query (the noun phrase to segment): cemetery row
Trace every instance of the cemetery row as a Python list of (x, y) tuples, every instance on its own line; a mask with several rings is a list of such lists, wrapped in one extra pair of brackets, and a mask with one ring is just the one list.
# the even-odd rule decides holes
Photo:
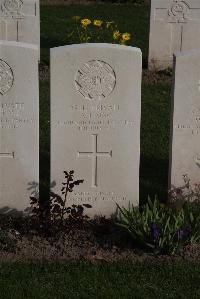
[[(59, 194), (63, 171), (73, 169), (77, 178), (84, 179), (84, 183), (68, 197), (69, 205), (75, 203), (89, 203), (93, 206), (92, 215), (101, 214), (109, 216), (116, 210), (116, 203), (122, 206), (127, 206), (131, 203), (138, 204), (139, 200), (140, 125), (142, 56), (140, 50), (136, 48), (104, 44), (75, 45), (51, 49), (51, 180), (55, 185), (54, 191)], [(0, 146), (0, 212), (6, 212), (15, 209), (23, 212), (28, 205), (30, 188), (34, 186), (36, 195), (39, 181), (39, 109), (38, 64), (40, 40), (39, 0), (0, 0), (0, 39), (5, 41), (0, 42), (1, 55), (0, 60), (0, 101), (1, 113)], [(182, 182), (182, 175), (186, 174), (194, 181), (199, 179), (200, 156), (199, 147), (200, 107), (199, 103), (200, 91), (199, 51), (190, 49), (200, 48), (200, 2), (195, 0), (152, 0), (151, 5), (149, 60), (149, 68), (165, 68), (172, 65), (172, 57), (175, 50), (182, 52), (175, 55), (175, 71), (174, 92), (172, 104), (169, 186), (180, 186)]]
[[(127, 208), (130, 203), (137, 205), (139, 201), (140, 126), (141, 106), (141, 87), (142, 55), (140, 49), (126, 46), (107, 44), (83, 44), (58, 47), (51, 50), (51, 181), (55, 183), (53, 191), (59, 194), (64, 170), (75, 170), (75, 179), (84, 179), (83, 183), (75, 188), (68, 198), (68, 205), (75, 203), (92, 205), (89, 216), (100, 215), (110, 216), (116, 209), (116, 203)], [(38, 76), (38, 47), (26, 43), (0, 41), (0, 97), (1, 117), (0, 140), (0, 206), (1, 212), (8, 212), (14, 210), (23, 211), (29, 206), (30, 186), (36, 186), (39, 182), (39, 99)], [(187, 52), (176, 53), (174, 60), (175, 72), (174, 89), (172, 102), (170, 164), (169, 177), (169, 185), (182, 186), (182, 175), (187, 174), (193, 182), (199, 181), (200, 157), (200, 50), (192, 50)]]

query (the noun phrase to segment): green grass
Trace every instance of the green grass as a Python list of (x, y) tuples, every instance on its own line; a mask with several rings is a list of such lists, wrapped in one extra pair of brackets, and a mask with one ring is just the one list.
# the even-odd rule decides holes
[[(143, 83), (142, 88), (142, 107), (141, 130), (141, 155), (140, 178), (140, 202), (146, 201), (148, 195), (152, 196), (157, 195), (163, 202), (167, 197), (168, 161), (169, 149), (169, 131), (170, 95), (171, 87), (169, 83), (162, 83), (157, 84)], [(77, 42), (78, 40), (69, 39), (68, 36), (73, 29), (74, 24), (71, 18), (75, 15), (91, 18), (99, 18), (107, 21), (112, 20), (116, 22), (121, 31), (129, 31), (133, 36), (134, 45), (141, 47), (143, 54), (143, 67), (147, 65), (148, 42), (149, 20), (149, 16), (148, 7), (137, 7), (133, 5), (91, 5), (85, 6), (81, 5), (61, 6), (41, 6), (41, 34), (42, 62), (49, 64), (49, 48)], [(49, 174), (49, 133), (49, 109), (50, 105), (49, 94), (49, 82), (41, 82), (40, 87), (40, 165), (42, 165), (40, 174), (41, 180), (41, 186), (40, 190), (41, 194), (45, 193), (47, 197)]]
[(189, 298), (194, 299), (200, 298), (200, 287), (199, 283), (200, 271), (200, 262), (186, 262), (170, 264), (169, 263), (151, 264), (146, 263), (142, 264), (133, 264), (129, 262), (125, 262), (111, 263), (101, 262), (94, 264), (83, 262), (59, 263), (50, 264), (46, 263), (6, 263), (0, 264), (0, 298), (5, 299), (11, 298), (18, 299), (44, 299), (64, 299), (69, 298), (71, 299), (86, 298), (90, 299), (97, 298), (107, 299), (116, 298), (130, 299), (135, 298), (151, 299), (159, 298), (184, 299)]

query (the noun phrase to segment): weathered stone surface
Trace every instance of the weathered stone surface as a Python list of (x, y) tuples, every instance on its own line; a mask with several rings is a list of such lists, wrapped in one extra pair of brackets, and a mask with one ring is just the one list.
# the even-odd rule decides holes
[(23, 211), (30, 206), (30, 202), (29, 198), (32, 192), (37, 191), (39, 180), (39, 97), (38, 74), (38, 47), (29, 44), (1, 41), (0, 44), (0, 112), (1, 118), (0, 129), (0, 213), (12, 212), (15, 208), (18, 211)]
[(177, 51), (185, 51), (200, 48), (200, 0), (151, 0), (150, 34), (149, 41), (149, 69), (163, 69), (168, 67), (172, 67), (173, 61), (173, 53)]
[(84, 183), (75, 187), (74, 192), (68, 195), (68, 205), (90, 203), (93, 209), (86, 211), (89, 216), (100, 215), (109, 216), (116, 211), (116, 203), (127, 207), (129, 203), (137, 205), (139, 200), (139, 174), (140, 140), (141, 80), (141, 51), (136, 48), (106, 44), (84, 44), (67, 46), (51, 49), (51, 176), (51, 180), (57, 182), (53, 192), (59, 193), (63, 177), (63, 170), (74, 170), (76, 179), (84, 179)]
[(186, 175), (190, 178), (192, 183), (200, 182), (200, 50), (191, 50), (193, 51), (178, 53), (175, 57), (175, 73), (174, 92), (172, 104), (171, 133), (171, 145), (170, 162), (169, 183), (170, 187), (179, 187), (184, 185), (183, 175)]
[(39, 4), (39, 0), (0, 0), (0, 40), (14, 41), (28, 43), (37, 45), (40, 49), (40, 25)]

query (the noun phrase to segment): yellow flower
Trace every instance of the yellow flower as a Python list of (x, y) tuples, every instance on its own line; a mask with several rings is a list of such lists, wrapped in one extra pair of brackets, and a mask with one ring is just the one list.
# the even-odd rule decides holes
[(86, 27), (91, 24), (91, 20), (89, 19), (82, 19), (81, 21), (82, 27)]
[(122, 35), (122, 39), (123, 41), (127, 41), (130, 40), (131, 36), (130, 33), (123, 33)]
[(103, 22), (104, 21), (98, 20), (94, 20), (93, 24), (98, 27), (102, 27), (101, 26)]
[(119, 31), (115, 31), (114, 33), (113, 31), (113, 39), (118, 39), (120, 36), (121, 35)]

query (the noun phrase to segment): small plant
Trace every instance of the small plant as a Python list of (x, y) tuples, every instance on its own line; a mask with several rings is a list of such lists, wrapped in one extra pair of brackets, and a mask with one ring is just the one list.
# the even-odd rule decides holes
[(48, 232), (54, 230), (67, 230), (65, 229), (71, 230), (75, 225), (80, 227), (87, 218), (88, 220), (88, 216), (84, 214), (84, 208), (91, 208), (91, 205), (87, 204), (67, 206), (67, 194), (73, 192), (74, 187), (79, 185), (85, 181), (83, 180), (74, 180), (74, 171), (72, 170), (68, 172), (64, 170), (65, 179), (64, 183), (63, 181), (61, 190), (62, 196), (59, 195), (53, 192), (50, 192), (50, 201), (47, 203), (42, 203), (39, 199), (34, 197), (30, 197), (32, 210), (32, 218), (35, 223), (39, 224), (39, 226), (43, 231)]
[(189, 174), (184, 174), (183, 177), (183, 185), (178, 187), (173, 187), (169, 192), (170, 202), (175, 204), (178, 203), (182, 202), (183, 205), (184, 203), (185, 202), (195, 202), (200, 203), (200, 182), (193, 183), (192, 185), (191, 180), (188, 175)]
[(190, 208), (186, 206), (179, 211), (160, 203), (156, 198), (153, 203), (149, 198), (147, 204), (140, 208), (132, 206), (129, 210), (118, 206), (120, 212), (118, 224), (119, 225), (127, 230), (135, 241), (144, 247), (147, 248), (157, 254), (163, 253), (168, 254), (173, 254), (179, 251), (186, 245), (191, 243), (200, 241), (200, 215), (195, 218)]
[(73, 36), (78, 37), (78, 42), (81, 43), (90, 43), (95, 42), (99, 43), (101, 42), (105, 42), (105, 39), (108, 39), (110, 43), (117, 44), (125, 45), (127, 42), (131, 40), (131, 35), (127, 32), (121, 33), (118, 29), (117, 25), (112, 21), (106, 21), (98, 19), (91, 20), (91, 19), (86, 18), (82, 19), (78, 16), (75, 16), (72, 18), (74, 22), (75, 20), (75, 29), (67, 36), (70, 38), (75, 37)]

